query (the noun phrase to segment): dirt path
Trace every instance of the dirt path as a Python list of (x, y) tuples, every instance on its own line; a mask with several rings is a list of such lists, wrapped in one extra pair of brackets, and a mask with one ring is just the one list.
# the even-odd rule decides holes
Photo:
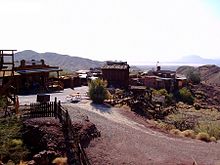
[(97, 127), (101, 132), (101, 137), (92, 141), (86, 151), (93, 165), (94, 164), (115, 164), (113, 165), (128, 164), (143, 165), (154, 164), (156, 165), (163, 164), (177, 165), (190, 164), (192, 165), (195, 159), (198, 165), (208, 165), (215, 164), (220, 161), (220, 143), (208, 143), (196, 140), (192, 140), (187, 138), (177, 138), (157, 131), (150, 128), (150, 126), (140, 117), (138, 117), (132, 112), (121, 109), (104, 107), (91, 104), (89, 100), (84, 100), (80, 103), (76, 104), (65, 104), (73, 120), (82, 115), (89, 117), (90, 121), (97, 125)]

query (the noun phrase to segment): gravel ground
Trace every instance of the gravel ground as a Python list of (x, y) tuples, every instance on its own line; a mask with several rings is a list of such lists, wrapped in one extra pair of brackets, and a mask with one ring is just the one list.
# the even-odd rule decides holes
[(197, 140), (194, 140), (186, 138), (179, 138), (171, 136), (153, 129), (145, 122), (143, 118), (137, 116), (133, 113), (127, 110), (115, 108), (109, 108), (101, 106), (95, 106), (89, 101), (85, 101), (77, 104), (68, 104), (64, 105), (69, 109), (70, 114), (73, 118), (78, 115), (87, 115), (92, 123), (96, 124), (97, 128), (101, 131), (101, 137), (92, 141), (86, 151), (93, 165), (94, 164), (130, 164), (139, 165), (156, 164), (154, 165), (165, 164), (174, 165), (179, 164), (192, 165), (195, 159), (199, 165), (210, 165), (220, 161), (220, 143), (208, 143)]
[[(64, 103), (68, 102), (67, 97), (71, 95), (73, 95), (79, 92), (81, 93), (82, 100), (83, 99), (87, 98), (86, 97), (86, 93), (88, 89), (87, 85), (82, 87), (76, 88), (74, 90), (69, 88), (65, 89), (62, 91), (51, 93), (41, 93), (44, 94), (50, 95), (50, 100), (53, 101), (55, 100), (55, 97), (63, 103)], [(19, 95), (18, 98), (19, 96), (19, 101), (20, 105), (25, 105), (25, 104), (29, 105), (31, 103), (35, 103), (37, 99), (37, 95), (35, 94), (31, 95)]]
[[(218, 162), (220, 162), (220, 142), (216, 143), (208, 143), (197, 140), (193, 140), (188, 138), (179, 138), (160, 132), (155, 129), (142, 118), (136, 115), (132, 112), (128, 110), (120, 108), (110, 108), (106, 106), (98, 106), (91, 103), (85, 96), (87, 89), (86, 87), (81, 87), (69, 92), (65, 91), (61, 94), (55, 94), (59, 99), (61, 98), (64, 106), (68, 109), (73, 121), (83, 117), (88, 116), (90, 121), (96, 125), (102, 136), (91, 141), (86, 151), (90, 160), (93, 165), (101, 165), (110, 164), (119, 165), (123, 164), (138, 165), (162, 165), (192, 165), (195, 159), (198, 165), (214, 165)], [(81, 102), (75, 104), (66, 102), (66, 95), (77, 93), (78, 91), (83, 96)]]

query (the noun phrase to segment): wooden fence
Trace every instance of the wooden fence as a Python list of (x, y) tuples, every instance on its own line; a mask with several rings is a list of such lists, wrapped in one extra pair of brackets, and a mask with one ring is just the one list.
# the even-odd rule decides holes
[[(54, 102), (36, 103), (34, 103), (30, 104), (30, 111), (23, 116), (25, 118), (34, 118), (49, 117), (53, 117), (58, 118), (63, 127), (63, 130), (65, 130), (65, 135), (67, 135), (69, 140), (70, 140), (72, 144), (71, 145), (78, 151), (72, 151), (73, 154), (73, 152), (77, 153), (77, 155), (79, 162), (75, 162), (74, 165), (91, 165), (87, 156), (84, 150), (81, 146), (80, 142), (77, 139), (77, 142), (73, 142), (74, 138), (76, 134), (72, 126), (72, 122), (67, 109), (66, 109), (62, 106), (60, 101), (57, 102), (57, 98), (56, 97)], [(71, 164), (73, 163), (68, 163)]]

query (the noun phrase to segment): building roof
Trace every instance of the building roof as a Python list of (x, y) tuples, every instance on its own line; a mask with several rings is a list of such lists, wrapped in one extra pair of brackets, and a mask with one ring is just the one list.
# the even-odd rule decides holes
[(15, 71), (18, 72), (20, 74), (26, 74), (39, 73), (43, 73), (41, 72), (46, 73), (53, 72), (62, 71), (62, 69), (58, 68), (54, 68), (50, 67), (52, 68), (44, 68), (34, 69), (20, 70)]
[(107, 61), (106, 64), (101, 68), (104, 69), (117, 69), (122, 70), (129, 69), (129, 64), (128, 66), (127, 62), (115, 62)]
[(171, 74), (175, 74), (176, 72), (175, 71), (167, 70), (159, 70), (154, 72), (158, 73), (169, 74), (167, 73)]

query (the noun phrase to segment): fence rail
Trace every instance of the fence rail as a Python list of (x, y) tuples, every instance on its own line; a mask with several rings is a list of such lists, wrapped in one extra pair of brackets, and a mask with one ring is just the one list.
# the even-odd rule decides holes
[[(53, 117), (58, 118), (64, 129), (62, 130), (65, 130), (65, 133), (70, 141), (74, 140), (75, 132), (72, 126), (72, 122), (67, 109), (66, 109), (62, 106), (60, 101), (57, 102), (57, 101), (56, 97), (54, 102), (38, 103), (34, 103), (30, 104), (30, 109), (28, 113), (27, 113), (22, 117), (27, 118), (34, 118), (49, 117)], [(76, 155), (77, 155), (79, 162), (71, 163), (69, 161), (69, 164), (80, 165), (91, 165), (87, 156), (84, 150), (81, 146), (80, 142), (77, 139), (77, 142), (72, 142), (76, 144), (74, 145), (73, 143), (72, 146), (76, 146), (75, 149), (77, 151), (71, 151), (77, 153)]]

